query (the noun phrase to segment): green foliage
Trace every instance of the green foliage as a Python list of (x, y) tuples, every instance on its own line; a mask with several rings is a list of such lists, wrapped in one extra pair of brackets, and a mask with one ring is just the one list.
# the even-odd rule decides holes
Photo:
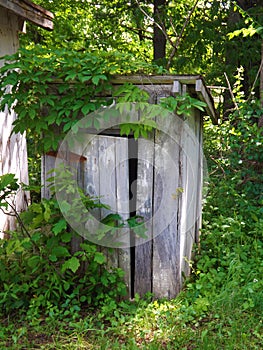
[(262, 313), (263, 309), (262, 299), (263, 251), (262, 234), (263, 230), (262, 211), (263, 196), (262, 171), (263, 155), (262, 150), (263, 134), (256, 124), (262, 112), (259, 101), (245, 102), (241, 98), (239, 87), (236, 92), (236, 100), (238, 104), (238, 108), (230, 117), (229, 121), (222, 124), (219, 131), (207, 121), (206, 125), (207, 157), (211, 171), (209, 190), (205, 202), (202, 233), (200, 245), (196, 257), (197, 262), (194, 268), (195, 282), (188, 285), (188, 290), (198, 298), (214, 298), (213, 304), (224, 305), (231, 309), (238, 308), (243, 311), (250, 310), (256, 313)]
[(11, 195), (15, 194), (19, 187), (19, 186), (17, 183), (17, 179), (16, 179), (14, 174), (4, 174), (6, 175), (2, 175), (0, 179), (0, 208), (2, 207), (6, 209), (8, 209), (9, 204), (8, 203), (8, 199), (9, 199)]
[[(129, 123), (122, 123), (120, 126), (120, 135), (128, 135), (132, 134), (136, 140), (141, 136), (147, 138), (156, 127), (158, 130), (158, 125), (155, 119), (159, 118), (159, 123), (162, 124), (162, 119), (164, 119), (172, 113), (175, 113), (183, 118), (190, 116), (194, 107), (204, 112), (204, 107), (206, 107), (206, 103), (192, 97), (188, 94), (165, 97), (161, 99), (159, 104), (149, 104), (150, 97), (147, 92), (137, 87), (130, 84), (125, 84), (115, 91), (114, 96), (118, 98), (116, 108), (120, 111), (121, 115), (126, 115), (127, 121), (132, 121)], [(133, 117), (137, 118), (138, 114), (140, 116), (139, 121), (135, 121)]]
[[(0, 315), (7, 315), (11, 313), (19, 314), (26, 314), (28, 319), (36, 319), (42, 315), (50, 319), (57, 318), (64, 318), (73, 319), (78, 318), (83, 308), (90, 309), (100, 306), (126, 293), (126, 287), (122, 280), (123, 272), (119, 269), (108, 269), (106, 265), (106, 258), (95, 245), (83, 240), (76, 252), (72, 251), (70, 245), (72, 240), (77, 234), (69, 229), (65, 220), (61, 214), (58, 204), (55, 199), (43, 200), (39, 203), (33, 203), (26, 212), (22, 213), (19, 217), (23, 225), (21, 232), (13, 232), (8, 240), (0, 240)], [(17, 189), (16, 181), (12, 175), (8, 174), (1, 177), (1, 187), (6, 186), (7, 190), (1, 197), (1, 205), (5, 202), (10, 192)], [(94, 200), (90, 199), (84, 203), (90, 208), (102, 206)]]
[[(29, 138), (38, 139), (37, 149), (40, 153), (52, 149), (56, 150), (59, 142), (69, 130), (73, 128), (78, 120), (102, 106), (110, 105), (113, 100), (101, 96), (103, 92), (106, 96), (111, 90), (110, 77), (115, 74), (136, 72), (142, 68), (145, 72), (153, 72), (157, 67), (135, 60), (133, 56), (115, 53), (91, 52), (93, 53), (73, 52), (63, 49), (43, 49), (39, 45), (30, 50), (22, 49), (15, 55), (6, 57), (9, 63), (1, 69), (1, 109), (13, 107), (20, 117), (14, 123), (14, 132), (22, 132), (26, 131)], [(91, 119), (89, 125), (99, 129), (99, 121)], [(9, 85), (13, 86), (11, 90), (6, 90)]]

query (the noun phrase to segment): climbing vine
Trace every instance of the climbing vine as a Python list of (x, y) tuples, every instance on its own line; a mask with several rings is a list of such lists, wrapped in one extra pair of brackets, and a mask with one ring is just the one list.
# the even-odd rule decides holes
[[(6, 107), (14, 109), (18, 116), (14, 123), (14, 132), (27, 132), (27, 136), (37, 140), (37, 148), (39, 153), (57, 149), (59, 143), (70, 129), (77, 132), (77, 122), (85, 116), (97, 110), (102, 106), (110, 106), (115, 98), (119, 99), (117, 108), (121, 113), (125, 105), (126, 110), (131, 107), (130, 102), (137, 102), (137, 112), (140, 112), (140, 122), (121, 124), (121, 134), (133, 133), (136, 139), (140, 136), (147, 137), (147, 133), (156, 127), (154, 119), (160, 112), (160, 108), (167, 110), (167, 112), (176, 111), (178, 115), (188, 115), (193, 107), (203, 110), (206, 104), (187, 95), (175, 97), (169, 97), (162, 100), (159, 107), (148, 103), (149, 96), (146, 92), (131, 84), (124, 84), (118, 89), (114, 91), (111, 82), (113, 76), (117, 74), (140, 74), (163, 73), (162, 68), (157, 66), (136, 60), (130, 55), (121, 54), (117, 52), (95, 52), (69, 51), (65, 49), (50, 50), (37, 46), (32, 49), (22, 49), (16, 54), (4, 57), (7, 63), (0, 71), (0, 109), (4, 111)], [(106, 117), (106, 113), (98, 113), (95, 118), (91, 116), (86, 127), (100, 128), (100, 118)]]
[[(38, 140), (38, 147), (41, 152), (57, 148), (58, 144), (68, 130), (72, 128), (79, 119), (103, 105), (108, 105), (112, 104), (112, 99), (103, 96), (110, 95), (111, 85), (109, 81), (114, 74), (126, 74), (138, 72), (142, 70), (147, 73), (160, 69), (156, 66), (137, 61), (130, 55), (116, 53), (94, 52), (90, 53), (74, 52), (63, 49), (53, 51), (37, 46), (32, 50), (22, 49), (15, 55), (4, 57), (7, 63), (1, 70), (0, 92), (1, 102), (0, 107), (3, 111), (6, 107), (13, 108), (19, 116), (14, 125), (14, 131), (41, 136)], [(6, 88), (12, 85), (12, 89)], [(95, 123), (95, 127), (100, 126)]]

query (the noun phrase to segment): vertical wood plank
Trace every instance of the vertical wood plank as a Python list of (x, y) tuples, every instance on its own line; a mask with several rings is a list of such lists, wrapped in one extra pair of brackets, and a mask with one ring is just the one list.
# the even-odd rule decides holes
[(148, 140), (139, 138), (138, 143), (138, 163), (137, 186), (137, 214), (144, 218), (147, 230), (146, 234), (148, 237), (146, 244), (144, 238), (136, 237), (135, 256), (134, 292), (139, 294), (141, 296), (148, 292), (152, 292), (152, 225), (153, 203), (154, 161), (154, 136)]
[(197, 221), (197, 200), (198, 190), (200, 187), (200, 176), (198, 175), (200, 171), (199, 166), (200, 166), (199, 155), (200, 151), (199, 146), (199, 135), (200, 119), (194, 110), (192, 115), (188, 117), (184, 124), (182, 132), (182, 151), (183, 149), (182, 162), (183, 186), (185, 190), (183, 197), (182, 208), (181, 237), (181, 269), (184, 275), (189, 275), (190, 271), (189, 261), (192, 259), (192, 247), (196, 239)]
[[(163, 297), (173, 298), (177, 295), (181, 287), (180, 282), (180, 195), (177, 195), (177, 189), (181, 188), (180, 177), (180, 145), (166, 134), (158, 130), (155, 140), (155, 151), (154, 198), (153, 243), (153, 293), (156, 298)], [(180, 135), (180, 125), (176, 125), (176, 118), (174, 121), (168, 120), (163, 120), (162, 123), (169, 123), (165, 128), (173, 135)], [(172, 218), (167, 226), (167, 217)], [(161, 210), (160, 216), (157, 212)], [(168, 156), (172, 154), (172, 159)]]
[[(9, 112), (7, 108), (5, 110), (0, 112), (0, 176), (9, 173), (13, 173), (20, 183), (22, 182), (28, 185), (28, 165), (27, 158), (26, 135), (25, 134), (12, 134), (13, 123), (17, 117), (14, 111)], [(18, 32), (22, 30), (24, 20), (1, 6), (0, 17), (0, 57), (12, 54), (16, 52), (19, 46)], [(16, 229), (16, 221), (14, 216), (10, 216), (1, 211), (0, 212), (0, 238), (3, 238), (6, 231)], [(30, 195), (28, 191), (23, 191), (20, 189), (12, 199), (18, 212), (24, 211), (27, 207), (27, 204), (30, 203)], [(4, 60), (0, 60), (0, 67), (4, 66)], [(11, 87), (7, 87), (7, 92), (10, 92)]]
[(54, 176), (54, 172), (52, 172), (52, 168), (53, 170), (55, 166), (56, 157), (46, 154), (41, 157), (41, 185), (42, 183), (41, 192), (41, 197), (43, 198), (50, 199), (51, 197), (50, 185), (52, 185), (50, 181), (49, 182), (49, 178)]
[(199, 142), (198, 157), (198, 175), (197, 173), (198, 181), (197, 193), (196, 204), (196, 216), (197, 220), (196, 221), (195, 238), (195, 242), (198, 243), (199, 241), (200, 232), (202, 221), (202, 209), (203, 191), (203, 187), (204, 177), (206, 169), (203, 167), (207, 165), (204, 163), (203, 154), (203, 120), (201, 116), (199, 111), (196, 111), (196, 121), (197, 127), (196, 138), (197, 136)]
[[(128, 141), (126, 138), (103, 135), (90, 136), (90, 142), (85, 153), (87, 159), (86, 180), (87, 185), (86, 190), (89, 195), (99, 197), (101, 202), (110, 206), (110, 209), (101, 209), (94, 214), (97, 219), (102, 219), (111, 213), (119, 213), (123, 219), (128, 219), (129, 215), (129, 193), (128, 160)], [(125, 273), (124, 279), (128, 290), (130, 289), (130, 249), (100, 247), (101, 251), (106, 255), (109, 268), (115, 267), (119, 267), (123, 269)], [(129, 233), (125, 239), (124, 244), (128, 247)]]
[[(116, 178), (115, 174), (116, 168), (116, 155), (115, 138), (110, 136), (98, 135), (99, 141), (98, 148), (99, 154), (98, 162), (99, 170), (99, 191), (100, 201), (104, 204), (108, 205), (110, 209), (101, 208), (100, 213), (102, 219), (108, 215), (112, 213), (116, 213), (117, 202), (116, 193)], [(107, 259), (107, 263), (109, 268), (118, 267), (118, 253), (116, 249), (110, 249), (110, 250), (106, 247), (101, 247), (101, 251), (106, 255)]]
[[(126, 220), (130, 217), (129, 206), (129, 172), (128, 149), (128, 138), (117, 137), (115, 140), (116, 150), (116, 172), (115, 170), (116, 182), (117, 204), (116, 210), (123, 219)], [(130, 231), (127, 227), (127, 234), (124, 239), (121, 239), (127, 248), (120, 248), (117, 250), (118, 256), (118, 265), (124, 272), (124, 280), (127, 287), (128, 295), (130, 298), (131, 286), (131, 272), (130, 268), (131, 264), (131, 258), (129, 244), (130, 246)]]

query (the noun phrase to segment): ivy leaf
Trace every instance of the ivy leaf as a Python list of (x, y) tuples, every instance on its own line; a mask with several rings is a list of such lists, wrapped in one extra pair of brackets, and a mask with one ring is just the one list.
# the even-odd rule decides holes
[(106, 262), (106, 257), (102, 254), (104, 253), (98, 252), (96, 252), (94, 256), (94, 261), (101, 265), (102, 264)]
[(60, 208), (62, 212), (67, 213), (71, 208), (70, 204), (69, 203), (65, 201), (61, 201), (60, 204)]
[(18, 189), (19, 187), (19, 185), (17, 183), (17, 179), (16, 179), (14, 174), (9, 173), (9, 174), (2, 175), (0, 178), (0, 190), (5, 190), (6, 192), (6, 189), (14, 191)]
[(95, 129), (99, 130), (100, 128), (100, 123), (98, 119), (96, 118), (93, 119), (93, 124), (95, 128)]
[(51, 255), (57, 257), (65, 257), (70, 255), (67, 248), (62, 246), (57, 246), (53, 248), (51, 252)]
[(96, 85), (98, 85), (99, 81), (102, 80), (107, 80), (107, 77), (104, 75), (96, 75), (92, 77), (92, 83)]
[(129, 124), (121, 124), (120, 127), (120, 134), (121, 136), (124, 135), (128, 136), (130, 134), (131, 130), (131, 125)]
[(94, 110), (94, 105), (90, 103), (85, 104), (81, 109), (81, 112), (85, 115), (91, 111)]
[(27, 260), (28, 267), (29, 266), (31, 268), (37, 267), (35, 266), (39, 263), (40, 259), (40, 256), (36, 255), (32, 256)]
[(70, 269), (74, 274), (77, 271), (80, 266), (80, 263), (78, 258), (74, 256), (73, 256), (62, 265), (62, 270), (63, 274), (67, 269)]
[(65, 232), (61, 237), (61, 239), (63, 243), (67, 243), (71, 241), (72, 235), (72, 233), (70, 232)]
[(52, 228), (52, 232), (56, 235), (66, 229), (67, 225), (67, 223), (65, 219), (62, 219), (58, 221)]
[(93, 77), (91, 76), (79, 76), (79, 79), (82, 83), (88, 81)]

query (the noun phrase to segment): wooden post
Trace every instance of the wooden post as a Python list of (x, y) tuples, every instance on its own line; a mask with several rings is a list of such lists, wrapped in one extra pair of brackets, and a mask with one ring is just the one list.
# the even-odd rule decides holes
[[(9, 112), (7, 108), (2, 112), (0, 112), (0, 175), (11, 173), (15, 174), (18, 182), (28, 184), (28, 174), (27, 151), (25, 134), (12, 134), (13, 123), (17, 117), (14, 111)], [(1, 7), (0, 16), (0, 57), (8, 54), (12, 54), (16, 52), (19, 45), (17, 33), (22, 30), (24, 21), (19, 17)], [(15, 218), (7, 215), (0, 211), (0, 238), (4, 238), (4, 233), (9, 230), (14, 230), (16, 226)], [(12, 200), (17, 212), (25, 210), (30, 199), (29, 193), (21, 190), (11, 199)], [(4, 66), (4, 61), (0, 60), (0, 66)], [(7, 87), (7, 90), (11, 90), (11, 87)]]

